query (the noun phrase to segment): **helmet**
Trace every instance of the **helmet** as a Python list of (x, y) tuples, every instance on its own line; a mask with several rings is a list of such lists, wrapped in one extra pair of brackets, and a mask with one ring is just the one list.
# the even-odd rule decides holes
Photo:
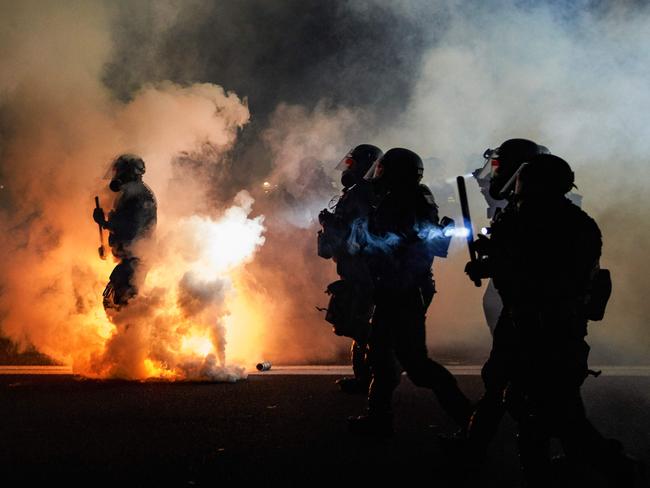
[(344, 158), (339, 163), (336, 168), (343, 171), (341, 181), (344, 187), (349, 188), (355, 184), (364, 177), (374, 162), (384, 154), (377, 146), (367, 144), (363, 144), (357, 146), (348, 152)]
[(372, 171), (371, 179), (378, 182), (383, 185), (388, 189), (414, 187), (418, 185), (422, 178), (424, 169), (423, 162), (419, 155), (410, 150), (402, 148), (393, 148), (388, 151), (379, 159), (378, 159), (369, 172)]
[(116, 192), (120, 190), (123, 184), (141, 178), (145, 171), (145, 163), (139, 156), (132, 154), (123, 154), (119, 156), (112, 162), (111, 167), (112, 178), (109, 186), (111, 190)]
[(509, 183), (514, 183), (513, 177), (522, 164), (530, 160), (538, 154), (549, 153), (549, 150), (545, 146), (541, 146), (530, 140), (524, 139), (510, 139), (503, 142), (497, 149), (487, 149), (484, 154), (484, 158), (487, 160), (484, 169), (489, 168), (492, 174), (489, 191), (491, 197), (495, 199), (503, 199), (511, 189)]
[(574, 174), (569, 164), (564, 160), (557, 156), (549, 154), (540, 154), (531, 159), (527, 164), (523, 165), (517, 176), (517, 180), (515, 193), (519, 198), (552, 197), (560, 197), (566, 195), (574, 186)]

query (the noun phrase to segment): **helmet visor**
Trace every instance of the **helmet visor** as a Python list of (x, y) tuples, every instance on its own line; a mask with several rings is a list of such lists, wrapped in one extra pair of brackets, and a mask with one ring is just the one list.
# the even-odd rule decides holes
[(112, 159), (106, 168), (102, 179), (106, 180), (110, 180), (113, 179), (116, 174), (116, 159)]
[(378, 158), (370, 167), (366, 173), (364, 179), (369, 181), (376, 180), (380, 178), (383, 172), (383, 167), (381, 164), (381, 158)]
[(476, 179), (481, 179), (492, 178), (499, 166), (499, 154), (498, 149), (493, 149), (487, 148), (483, 155), (485, 162), (484, 166), (480, 169), (476, 175)]
[(354, 158), (352, 157), (351, 153), (347, 153), (341, 160), (337, 165), (335, 169), (342, 171), (344, 171), (348, 169), (351, 169), (355, 166), (356, 162)]

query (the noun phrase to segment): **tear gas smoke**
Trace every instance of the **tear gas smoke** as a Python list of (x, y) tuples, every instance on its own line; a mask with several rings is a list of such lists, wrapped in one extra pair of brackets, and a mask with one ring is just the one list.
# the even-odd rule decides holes
[[(74, 361), (77, 371), (99, 370), (140, 377), (114, 369), (130, 363), (152, 369), (166, 366), (193, 377), (218, 363), (225, 328), (228, 360), (265, 357), (275, 363), (340, 359), (349, 341), (333, 336), (312, 306), (325, 304), (324, 287), (335, 278), (333, 264), (315, 257), (317, 214), (339, 190), (335, 163), (358, 143), (408, 147), (426, 157), (424, 181), (432, 187), (442, 214), (460, 220), (454, 189), (444, 181), (482, 166), (482, 151), (512, 137), (530, 137), (573, 164), (585, 209), (596, 218), (604, 234), (603, 266), (613, 269), (614, 293), (604, 322), (589, 328), (595, 361), (646, 362), (650, 345), (644, 331), (650, 315), (647, 293), (650, 269), (641, 243), (650, 240), (647, 156), (650, 152), (648, 79), (650, 28), (650, 9), (637, 3), (555, 2), (541, 5), (505, 0), (483, 4), (456, 2), (289, 2), (277, 5), (251, 0), (232, 4), (157, 2), (77, 4), (65, 9), (25, 3), (2, 6), (0, 106), (1, 241), (11, 258), (0, 272), (0, 317), (3, 334), (22, 344), (30, 343), (59, 360)], [(111, 157), (126, 151), (139, 153), (149, 165), (145, 181), (155, 189), (160, 209), (157, 243), (148, 243), (151, 285), (139, 306), (144, 310), (173, 307), (172, 319), (208, 314), (198, 336), (167, 328), (168, 316), (122, 332), (106, 319), (98, 300), (111, 266), (96, 259), (96, 229), (89, 216), (98, 179)], [(428, 342), (442, 358), (484, 355), (491, 342), (480, 307), (482, 293), (461, 273), (466, 259), (462, 237), (453, 237), (449, 259), (434, 262), (438, 292), (428, 315)], [(251, 253), (233, 255), (232, 265), (212, 281), (201, 273), (214, 248), (196, 242), (188, 228), (194, 225), (216, 241), (228, 208), (234, 208)], [(154, 294), (157, 265), (178, 254), (183, 271), (168, 277), (174, 291)], [(180, 354), (169, 360), (166, 351), (195, 350), (211, 360), (182, 369)], [(486, 224), (482, 196), (468, 185), (476, 228)], [(231, 201), (243, 189), (248, 189), (256, 204)], [(248, 97), (249, 104), (216, 86), (213, 82)]]
[[(127, 104), (114, 100), (100, 82), (102, 66), (110, 52), (106, 12), (99, 6), (80, 3), (74, 8), (58, 10), (56, 5), (21, 4), (18, 8), (3, 7), (3, 23), (13, 28), (3, 30), (2, 46), (12, 46), (3, 53), (2, 62), (8, 76), (2, 80), (2, 176), (9, 196), (2, 208), (0, 235), (8, 259), (3, 266), (0, 305), (3, 333), (19, 344), (31, 344), (58, 361), (71, 363), (77, 373), (132, 378), (160, 377), (232, 380), (245, 376), (244, 369), (225, 362), (226, 327), (247, 327), (229, 311), (241, 299), (237, 294), (237, 273), (264, 242), (263, 216), (249, 217), (254, 200), (245, 192), (240, 192), (229, 206), (213, 207), (209, 201), (205, 174), (221, 161), (250, 115), (244, 101), (213, 84), (198, 84), (182, 87), (166, 82), (141, 88)], [(128, 150), (144, 157), (148, 170), (145, 179), (159, 198), (159, 218), (154, 240), (138, 242), (138, 252), (149, 271), (137, 298), (127, 307), (106, 317), (101, 302), (101, 291), (114, 264), (100, 261), (95, 253), (96, 226), (89, 218), (93, 193), (108, 186), (101, 178), (113, 156)], [(179, 155), (198, 151), (207, 144), (212, 150), (212, 159), (190, 167)], [(110, 202), (113, 196), (103, 193), (102, 202)]]

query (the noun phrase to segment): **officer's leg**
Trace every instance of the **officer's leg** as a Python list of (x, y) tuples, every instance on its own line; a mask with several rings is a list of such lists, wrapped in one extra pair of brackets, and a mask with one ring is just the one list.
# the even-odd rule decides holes
[(471, 413), (471, 404), (459, 388), (453, 375), (443, 366), (429, 358), (426, 347), (425, 328), (425, 318), (422, 300), (419, 291), (401, 297), (401, 309), (399, 314), (400, 320), (393, 328), (395, 353), (398, 361), (406, 371), (413, 383), (418, 386), (429, 388), (433, 390), (445, 412), (453, 418), (460, 427), (466, 427)]
[(370, 367), (368, 353), (368, 346), (367, 341), (361, 342), (357, 340), (353, 340), (351, 347), (351, 361), (354, 374), (354, 377), (345, 377), (340, 379), (336, 382), (341, 390), (346, 393), (356, 394), (359, 393), (367, 394), (370, 383), (371, 377)]
[(546, 488), (551, 486), (551, 478), (552, 474), (549, 450), (549, 445), (550, 437), (546, 423), (543, 418), (541, 418), (533, 411), (528, 411), (521, 418), (519, 424), (519, 430), (517, 441), (521, 466), (526, 482), (527, 487), (542, 487)]
[(577, 389), (566, 400), (557, 406), (557, 410), (562, 412), (562, 417), (558, 427), (558, 434), (568, 461), (572, 464), (580, 464), (589, 466), (604, 477), (609, 486), (634, 486), (634, 479), (638, 469), (638, 463), (625, 455), (621, 443), (617, 440), (605, 438), (586, 417), (583, 402)]
[(369, 347), (369, 356), (372, 379), (370, 384), (368, 405), (370, 414), (390, 414), (392, 410), (392, 399), (395, 388), (399, 385), (400, 377), (400, 371), (395, 359), (393, 348), (392, 331), (393, 326), (391, 322), (395, 320), (395, 307), (389, 303), (384, 303), (377, 306), (373, 319)]
[(503, 306), (500, 296), (493, 283), (492, 280), (489, 280), (482, 301), (483, 309), (486, 322), (491, 334), (493, 335), (497, 326)]
[(369, 386), (370, 380), (370, 367), (368, 355), (368, 346), (367, 342), (360, 342), (355, 340), (352, 344), (351, 353), (352, 365), (355, 377), (358, 383), (366, 388)]
[(481, 373), (485, 388), (485, 393), (476, 405), (468, 427), (468, 438), (470, 446), (476, 456), (483, 457), (490, 442), (495, 436), (506, 409), (504, 398), (504, 393), (511, 376), (510, 372), (514, 367), (512, 353), (516, 348), (513, 325), (507, 313), (502, 311), (493, 336), (493, 343), (489, 358), (483, 367)]
[(138, 258), (128, 258), (122, 260), (114, 269), (111, 274), (107, 285), (104, 291), (104, 308), (114, 308), (118, 309), (127, 304), (129, 300), (137, 295), (137, 286), (135, 280), (135, 275), (139, 262)]
[(390, 304), (385, 302), (377, 306), (373, 319), (372, 330), (369, 343), (369, 355), (372, 378), (370, 385), (368, 397), (368, 415), (349, 418), (349, 427), (351, 432), (364, 435), (389, 435), (393, 433), (392, 422), (392, 400), (394, 389), (398, 386), (400, 378), (400, 371), (396, 363), (393, 352), (390, 325), (394, 315)]

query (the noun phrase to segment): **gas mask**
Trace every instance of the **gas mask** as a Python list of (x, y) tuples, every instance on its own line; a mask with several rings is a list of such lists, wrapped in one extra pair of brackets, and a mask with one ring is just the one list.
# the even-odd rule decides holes
[(343, 171), (341, 177), (341, 184), (342, 184), (344, 188), (349, 188), (353, 186), (357, 183), (357, 177), (354, 171), (350, 168)]
[(109, 185), (110, 190), (114, 192), (119, 192), (121, 189), (123, 185), (123, 181), (116, 175), (111, 181)]

